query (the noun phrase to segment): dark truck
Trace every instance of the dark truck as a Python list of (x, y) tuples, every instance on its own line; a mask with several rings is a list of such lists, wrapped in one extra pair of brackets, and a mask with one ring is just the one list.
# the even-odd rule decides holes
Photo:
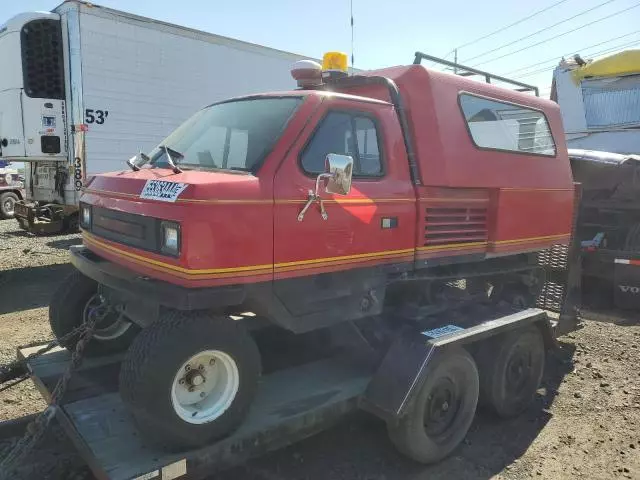
[(582, 284), (585, 306), (598, 309), (602, 308), (639, 309), (640, 303), (640, 155), (626, 154), (578, 149), (568, 149), (575, 182), (581, 183), (582, 192), (576, 234), (576, 238), (581, 241), (582, 257)]
[(14, 218), (14, 210), (16, 201), (25, 199), (25, 193), (22, 179), (16, 170), (7, 168), (8, 164), (5, 162), (0, 161), (0, 219), (5, 219)]

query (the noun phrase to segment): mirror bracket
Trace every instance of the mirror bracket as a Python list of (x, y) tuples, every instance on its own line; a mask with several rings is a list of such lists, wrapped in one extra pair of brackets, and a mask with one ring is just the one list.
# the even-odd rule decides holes
[(328, 193), (342, 195), (347, 195), (351, 188), (353, 161), (352, 157), (346, 155), (328, 154), (325, 160), (325, 173), (318, 174), (315, 184), (315, 191), (309, 189), (307, 201), (303, 208), (299, 213), (297, 219), (299, 222), (303, 221), (305, 215), (313, 203), (318, 202), (320, 212), (322, 219), (326, 221), (328, 217), (323, 201), (320, 195), (320, 185), (321, 181), (325, 181), (325, 192)]
[(323, 201), (319, 193), (320, 185), (320, 181), (326, 178), (330, 178), (332, 175), (328, 173), (324, 173), (317, 176), (315, 187), (315, 192), (311, 190), (308, 191), (308, 197), (307, 201), (305, 205), (298, 215), (297, 219), (299, 222), (303, 221), (305, 215), (308, 210), (314, 202), (318, 202), (319, 206), (320, 212), (322, 219), (326, 221), (328, 219), (328, 215), (325, 209)]

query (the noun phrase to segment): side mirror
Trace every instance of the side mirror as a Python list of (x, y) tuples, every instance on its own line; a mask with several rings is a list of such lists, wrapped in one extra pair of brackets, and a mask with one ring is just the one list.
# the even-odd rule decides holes
[(353, 163), (353, 157), (346, 155), (332, 154), (328, 154), (325, 160), (326, 184), (325, 191), (332, 194), (347, 195), (350, 191), (352, 183)]

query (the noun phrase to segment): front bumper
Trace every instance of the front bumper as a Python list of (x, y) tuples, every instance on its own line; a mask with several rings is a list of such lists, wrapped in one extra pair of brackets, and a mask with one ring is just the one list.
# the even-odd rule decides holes
[(106, 260), (83, 246), (71, 246), (70, 250), (71, 262), (81, 273), (99, 283), (119, 292), (122, 297), (134, 301), (142, 301), (184, 311), (217, 308), (239, 305), (244, 302), (246, 295), (245, 288), (241, 285), (199, 288), (186, 288), (166, 282), (149, 278)]

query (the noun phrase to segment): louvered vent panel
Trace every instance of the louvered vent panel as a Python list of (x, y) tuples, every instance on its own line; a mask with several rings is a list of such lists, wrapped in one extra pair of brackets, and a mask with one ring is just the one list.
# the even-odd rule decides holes
[(424, 246), (431, 246), (449, 244), (457, 244), (475, 242), (486, 242), (488, 237), (487, 230), (487, 208), (451, 207), (428, 207), (426, 210), (425, 223)]

